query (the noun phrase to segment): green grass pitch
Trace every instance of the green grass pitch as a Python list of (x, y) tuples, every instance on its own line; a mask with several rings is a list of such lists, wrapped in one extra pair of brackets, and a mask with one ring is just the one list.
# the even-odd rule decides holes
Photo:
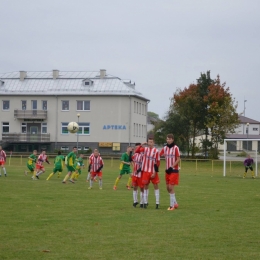
[(249, 173), (247, 179), (242, 179), (243, 166), (234, 168), (238, 172), (222, 177), (222, 163), (215, 163), (213, 170), (211, 162), (197, 165), (193, 162), (182, 161), (181, 168), (180, 185), (176, 187), (176, 196), (180, 207), (173, 211), (166, 211), (169, 204), (169, 196), (166, 191), (162, 170), (164, 162), (160, 168), (160, 210), (155, 210), (155, 198), (152, 185), (149, 190), (149, 205), (147, 209), (132, 208), (132, 191), (126, 189), (127, 176), (123, 176), (116, 192), (112, 188), (119, 171), (119, 160), (105, 160), (105, 166), (103, 170), (103, 190), (99, 190), (97, 182), (90, 191), (86, 182), (87, 169), (85, 169), (76, 184), (61, 184), (65, 171), (59, 180), (56, 175), (49, 181), (45, 181), (53, 166), (46, 165), (47, 172), (40, 176), (40, 180), (34, 181), (28, 176), (24, 175), (26, 159), (12, 158), (11, 163), (7, 162), (8, 177), (1, 176), (0, 181), (0, 259), (56, 259), (197, 259), (260, 259), (260, 183), (258, 178), (252, 180)]

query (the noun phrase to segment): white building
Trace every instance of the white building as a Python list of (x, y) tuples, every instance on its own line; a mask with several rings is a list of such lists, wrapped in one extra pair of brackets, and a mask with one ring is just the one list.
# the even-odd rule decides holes
[[(226, 135), (226, 139), (260, 139), (260, 122), (241, 115), (240, 114), (239, 119), (240, 123), (236, 129), (234, 134), (228, 134)], [(246, 141), (248, 140), (241, 141), (237, 140), (239, 141), (227, 141), (226, 148), (227, 151), (238, 151), (247, 150), (249, 151), (256, 150), (260, 151), (260, 142), (256, 140), (257, 141)], [(205, 138), (205, 136), (197, 136), (196, 139), (196, 145), (201, 148), (201, 139)], [(224, 145), (219, 144), (219, 150), (224, 150)]]
[[(27, 72), (23, 71), (0, 74), (0, 124), (0, 141), (7, 149), (15, 151), (28, 151), (44, 149), (51, 151), (58, 149), (70, 149), (78, 144), (79, 149), (98, 148), (102, 151), (124, 151), (129, 144), (146, 141), (147, 129), (147, 109), (148, 99), (135, 89), (135, 84), (130, 81), (124, 81), (117, 77), (106, 74), (106, 70), (101, 70), (97, 72), (66, 72), (54, 70), (49, 72)], [(74, 121), (80, 124), (78, 135), (68, 133), (67, 128), (68, 123)]]
[[(240, 123), (238, 127), (236, 129), (234, 134), (227, 134), (227, 139), (260, 139), (260, 122), (244, 116), (239, 116)], [(226, 146), (227, 151), (237, 151), (246, 150), (250, 151), (254, 150), (255, 152), (256, 148), (259, 152), (260, 148), (260, 142), (256, 140), (257, 141), (249, 141), (245, 140), (243, 141), (227, 141), (227, 148)], [(219, 149), (224, 150), (224, 146), (220, 145)]]

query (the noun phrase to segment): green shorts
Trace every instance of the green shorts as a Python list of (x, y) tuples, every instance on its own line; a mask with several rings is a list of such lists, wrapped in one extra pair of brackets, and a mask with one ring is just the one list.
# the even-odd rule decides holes
[(36, 168), (32, 165), (27, 165), (27, 167), (29, 170), (29, 171), (33, 172), (35, 169)]
[(120, 175), (129, 174), (131, 173), (131, 169), (122, 169), (124, 170), (120, 170)]
[(62, 167), (54, 167), (53, 170), (54, 175), (56, 172), (62, 172), (63, 171)]
[(74, 166), (67, 166), (68, 173), (69, 172), (74, 172), (76, 170)]
[(81, 169), (77, 169), (78, 174), (81, 174), (82, 173)]

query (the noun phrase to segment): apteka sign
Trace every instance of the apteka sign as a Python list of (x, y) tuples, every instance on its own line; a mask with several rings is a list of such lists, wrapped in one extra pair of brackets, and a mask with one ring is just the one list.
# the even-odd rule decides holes
[(124, 125), (104, 125), (103, 128), (103, 130), (126, 130), (126, 126)]

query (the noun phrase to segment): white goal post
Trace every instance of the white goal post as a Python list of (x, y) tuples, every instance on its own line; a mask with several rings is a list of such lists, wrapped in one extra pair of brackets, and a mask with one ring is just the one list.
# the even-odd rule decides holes
[[(244, 151), (249, 154), (252, 153), (250, 154), (254, 153), (255, 155), (254, 161), (255, 165), (255, 176), (257, 176), (258, 166), (257, 168), (258, 158), (258, 141), (260, 141), (260, 139), (224, 139), (224, 149), (223, 166), (223, 175), (225, 178), (226, 174), (226, 158), (227, 146), (227, 142), (240, 142), (240, 146), (238, 150), (236, 151)], [(257, 145), (254, 147), (257, 149), (248, 150), (243, 148), (243, 141), (247, 142), (249, 141), (253, 141), (257, 142)]]

